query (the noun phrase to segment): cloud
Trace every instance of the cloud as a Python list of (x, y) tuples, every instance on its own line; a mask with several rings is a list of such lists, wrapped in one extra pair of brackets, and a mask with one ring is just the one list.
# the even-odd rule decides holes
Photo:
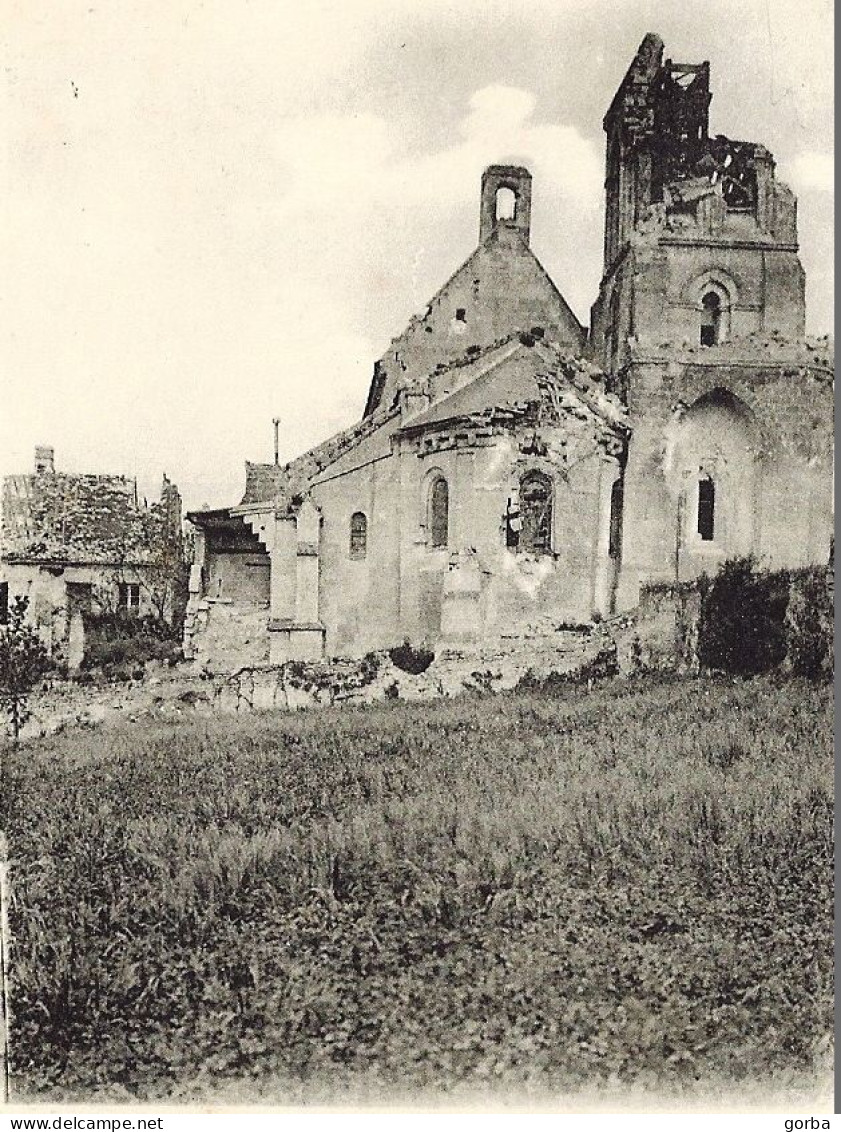
[[(238, 495), (244, 458), (271, 458), (271, 417), (281, 415), (283, 456), (288, 459), (360, 416), (374, 359), (471, 250), (476, 237), (481, 171), (498, 160), (526, 164), (535, 176), (535, 225), (551, 232), (560, 209), (574, 228), (602, 193), (597, 149), (571, 126), (541, 123), (536, 94), (518, 87), (489, 83), (465, 99), (443, 145), (421, 153), (386, 111), (357, 114), (281, 101), (269, 82), (243, 71), (233, 92), (203, 82), (209, 59), (200, 65), (185, 55), (178, 84), (146, 82), (160, 72), (159, 42), (148, 41), (119, 82), (107, 52), (88, 65), (76, 100), (45, 75), (33, 104), (19, 102), (10, 151), (17, 223), (5, 233), (6, 258), (16, 282), (2, 328), (14, 411), (0, 426), (9, 469), (28, 466), (31, 442), (53, 442), (61, 466), (70, 470), (118, 470), (157, 482), (163, 468), (180, 483), (189, 504)], [(236, 41), (231, 48), (243, 56), (250, 43)]]
[(592, 142), (571, 126), (538, 124), (533, 121), (537, 98), (528, 90), (491, 84), (473, 93), (454, 132), (460, 139), (454, 144), (418, 157), (401, 155), (401, 140), (390, 134), (387, 120), (373, 116), (299, 118), (280, 123), (275, 148), (285, 163), (290, 190), (284, 198), (285, 211), (328, 205), (357, 213), (359, 209), (432, 204), (447, 201), (451, 207), (476, 196), (479, 174), (490, 163), (517, 159), (541, 175), (543, 191), (582, 201), (601, 194), (601, 158)]

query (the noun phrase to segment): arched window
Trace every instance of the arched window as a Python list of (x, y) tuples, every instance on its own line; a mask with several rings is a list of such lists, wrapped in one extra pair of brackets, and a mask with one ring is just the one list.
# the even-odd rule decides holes
[(533, 471), (526, 474), (520, 481), (519, 503), (520, 507), (520, 529), (518, 548), (523, 551), (538, 554), (551, 554), (552, 544), (552, 483), (547, 475), (539, 471)]
[(351, 559), (365, 559), (367, 552), (367, 519), (365, 513), (357, 512), (351, 516), (350, 527), (349, 555)]
[(619, 479), (613, 483), (611, 495), (609, 530), (609, 558), (619, 558), (621, 554), (623, 499), (623, 481)]
[(516, 195), (514, 191), (507, 187), (502, 187), (497, 190), (495, 204), (496, 216), (496, 220), (511, 220), (515, 219), (516, 213)]
[(711, 346), (721, 341), (722, 313), (721, 298), (715, 291), (709, 291), (703, 296), (700, 332), (700, 344), (704, 346)]
[(698, 481), (697, 518), (697, 532), (702, 541), (713, 541), (715, 524), (715, 484), (711, 477), (705, 473)]
[(432, 482), (429, 489), (428, 506), (428, 528), (429, 544), (434, 548), (440, 548), (448, 546), (448, 485), (446, 479), (439, 475)]

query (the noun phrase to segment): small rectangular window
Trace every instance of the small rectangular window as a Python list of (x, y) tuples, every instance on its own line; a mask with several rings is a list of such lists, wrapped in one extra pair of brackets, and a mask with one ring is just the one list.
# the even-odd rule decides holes
[(457, 308), (455, 316), (456, 320), (462, 322), (466, 322), (466, 308)]
[(431, 482), (428, 499), (428, 527), (429, 545), (433, 548), (444, 548), (448, 546), (449, 537), (448, 524), (448, 485), (446, 479), (439, 475)]
[(619, 558), (621, 554), (622, 521), (623, 501), (623, 482), (620, 478), (612, 485), (609, 526), (609, 544), (608, 553), (610, 558)]
[(139, 583), (119, 583), (118, 588), (118, 599), (120, 608), (132, 611), (138, 611), (140, 604), (140, 588)]
[(9, 618), (9, 589), (8, 582), (0, 582), (0, 624), (8, 624)]

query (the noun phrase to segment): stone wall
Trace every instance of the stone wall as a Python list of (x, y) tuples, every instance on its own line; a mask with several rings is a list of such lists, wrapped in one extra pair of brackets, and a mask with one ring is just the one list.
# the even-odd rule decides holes
[[(637, 605), (641, 588), (652, 582), (680, 582), (704, 572), (713, 573), (723, 559), (751, 552), (768, 568), (795, 568), (826, 561), (833, 527), (832, 468), (833, 430), (832, 370), (827, 357), (806, 345), (756, 340), (671, 356), (638, 352), (629, 371), (629, 411), (634, 427), (625, 476), (625, 517), (619, 607), (627, 610)], [(704, 544), (696, 535), (697, 482), (701, 471), (709, 471), (716, 484), (716, 515), (720, 521), (713, 540)], [(691, 429), (696, 414), (700, 428)], [(709, 415), (714, 407), (718, 424)]]
[(194, 596), (188, 606), (185, 623), (184, 654), (200, 667), (210, 672), (228, 672), (269, 663), (268, 603), (236, 603), (226, 599), (198, 598)]
[[(608, 612), (609, 585), (599, 581), (610, 572), (606, 522), (611, 486), (618, 473), (616, 461), (608, 459), (583, 421), (578, 434), (571, 424), (538, 429), (545, 445), (537, 455), (535, 429), (492, 432), (482, 440), (450, 438), (431, 447), (402, 442), (397, 455), (317, 483), (312, 494), (323, 516), (320, 556), (320, 617), (325, 626), (327, 655), (358, 655), (402, 641), (482, 640), (541, 618), (572, 622), (588, 621), (594, 611)], [(513, 551), (506, 546), (505, 514), (522, 475), (535, 468), (548, 474), (554, 486), (552, 554), (538, 556)], [(449, 537), (447, 547), (433, 547), (427, 525), (427, 496), (434, 477), (444, 476), (449, 489)], [(350, 518), (359, 511), (367, 518), (367, 554), (356, 560), (349, 553)]]
[[(477, 651), (439, 650), (427, 671), (416, 675), (400, 670), (384, 651), (356, 659), (304, 662), (294, 661), (279, 665), (248, 662), (248, 650), (244, 647), (241, 658), (247, 662), (235, 671), (214, 671), (210, 655), (171, 668), (151, 662), (145, 680), (106, 685), (81, 684), (70, 681), (53, 681), (31, 699), (33, 714), (22, 735), (32, 739), (70, 728), (135, 724), (147, 720), (174, 720), (214, 713), (237, 713), (266, 710), (303, 710), (338, 704), (362, 704), (398, 699), (417, 701), (442, 697), (503, 692), (559, 673), (574, 674), (602, 653), (604, 646), (600, 636), (584, 630), (556, 632), (550, 636), (525, 633), (502, 639)], [(244, 621), (239, 622), (243, 644), (248, 632)]]
[[(597, 631), (604, 641), (615, 644), (619, 672), (626, 675), (647, 671), (672, 671), (680, 673), (694, 673), (699, 670), (698, 641), (702, 609), (702, 594), (705, 583), (696, 580), (677, 585), (657, 584), (642, 588), (638, 608), (607, 620)], [(807, 646), (819, 637), (827, 645), (820, 666), (827, 675), (834, 671), (834, 566), (794, 570), (787, 576), (789, 597), (784, 626), (787, 653), (783, 666), (788, 670), (797, 669), (796, 652), (802, 652), (805, 637)]]
[(599, 627), (599, 634), (615, 646), (618, 667), (621, 674), (630, 675), (648, 671), (698, 672), (697, 639), (701, 602), (700, 594), (695, 585), (690, 583), (682, 586), (653, 586), (642, 589), (639, 606), (632, 611), (617, 615)]
[(8, 583), (10, 600), (20, 595), (28, 598), (27, 621), (35, 629), (54, 662), (76, 668), (81, 663), (84, 647), (84, 613), (116, 609), (119, 601), (118, 585), (120, 581), (136, 582), (139, 586), (139, 604), (135, 610), (138, 615), (154, 615), (157, 611), (149, 598), (155, 581), (147, 577), (145, 566), (119, 567), (90, 565), (46, 566), (27, 563), (3, 563), (2, 577)]

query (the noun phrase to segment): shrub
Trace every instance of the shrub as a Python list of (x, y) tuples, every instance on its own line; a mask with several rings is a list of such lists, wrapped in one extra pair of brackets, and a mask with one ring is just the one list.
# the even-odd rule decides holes
[(82, 663), (83, 669), (100, 669), (108, 677), (122, 679), (126, 671), (139, 671), (148, 660), (170, 661), (181, 657), (181, 642), (174, 637), (172, 628), (164, 621), (150, 615), (140, 617), (120, 611), (104, 611), (88, 614), (85, 619), (85, 651)]
[(703, 584), (698, 639), (698, 657), (701, 668), (744, 676), (752, 676), (768, 671), (781, 663), (786, 653), (784, 622), (788, 603), (789, 575), (783, 571), (772, 573), (758, 570), (752, 555), (731, 559), (723, 563), (714, 579)]
[(0, 704), (6, 713), (16, 743), (20, 732), (30, 715), (28, 704), (30, 694), (51, 665), (46, 651), (37, 634), (25, 620), (29, 602), (27, 596), (18, 596), (10, 606), (8, 622), (0, 631)]
[(785, 623), (788, 665), (794, 673), (814, 679), (832, 674), (834, 661), (833, 629), (834, 615), (832, 596), (826, 571), (822, 569), (811, 569), (793, 577)]
[(435, 659), (434, 652), (422, 647), (416, 648), (406, 639), (403, 644), (392, 648), (389, 652), (389, 657), (398, 669), (413, 675), (418, 675), (426, 671)]

